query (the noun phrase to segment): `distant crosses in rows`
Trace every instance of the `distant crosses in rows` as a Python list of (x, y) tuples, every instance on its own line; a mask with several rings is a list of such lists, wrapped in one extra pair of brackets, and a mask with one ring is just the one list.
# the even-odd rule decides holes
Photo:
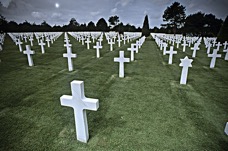
[(170, 50), (165, 52), (167, 53), (165, 54), (169, 54), (169, 59), (168, 64), (172, 64), (173, 56), (175, 54), (177, 54), (177, 51), (172, 50), (175, 48), (172, 46), (170, 46)]
[(71, 82), (71, 86), (72, 96), (66, 95), (64, 95), (60, 97), (60, 101), (62, 106), (72, 107), (74, 111), (75, 124), (76, 130), (76, 136), (78, 141), (85, 143), (87, 143), (87, 142), (89, 138), (88, 126), (87, 119), (86, 110), (90, 110), (97, 111), (97, 110), (99, 107), (99, 101), (98, 99), (86, 98), (84, 92), (84, 83), (83, 81), (79, 81), (75, 80)]
[(218, 50), (216, 49), (215, 48), (212, 54), (208, 54), (208, 58), (209, 57), (213, 58), (211, 59), (210, 68), (214, 68), (215, 67), (216, 59), (216, 58), (220, 58), (221, 56), (221, 54), (218, 54)]
[(119, 51), (119, 56), (121, 57), (117, 58), (114, 58), (114, 62), (119, 62), (119, 77), (124, 77), (124, 63), (126, 62), (130, 62), (130, 59), (128, 58), (124, 58), (124, 51)]
[(188, 68), (193, 66), (192, 65), (191, 63), (193, 62), (193, 59), (189, 59), (187, 56), (183, 59), (180, 59), (181, 61), (180, 65), (178, 65), (183, 67), (182, 70), (180, 82), (180, 84), (186, 84), (187, 80), (188, 72)]
[(43, 40), (41, 39), (39, 44), (41, 47), (41, 51), (43, 55), (45, 52), (44, 46), (47, 44), (43, 43)]
[(27, 59), (28, 59), (29, 66), (33, 66), (34, 64), (33, 65), (33, 60), (31, 55), (34, 54), (35, 54), (35, 52), (31, 50), (30, 45), (26, 45), (26, 50), (22, 52), (27, 55)]
[(68, 47), (67, 52), (68, 53), (64, 53), (63, 56), (64, 57), (66, 57), (68, 61), (68, 69), (69, 71), (73, 71), (73, 67), (72, 58), (76, 58), (76, 54), (72, 54), (71, 47)]
[(99, 42), (96, 42), (96, 45), (92, 47), (96, 49), (96, 57), (99, 58), (100, 56), (100, 50), (98, 49), (102, 49), (102, 46), (99, 45)]

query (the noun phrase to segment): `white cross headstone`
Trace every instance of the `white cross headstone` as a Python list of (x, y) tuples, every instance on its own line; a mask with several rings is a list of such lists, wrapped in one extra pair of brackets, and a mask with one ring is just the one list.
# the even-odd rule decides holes
[(216, 53), (219, 51), (216, 49), (215, 48), (212, 54), (208, 54), (208, 57), (212, 57), (210, 65), (210, 68), (214, 68), (215, 67), (216, 59), (216, 58), (220, 58), (221, 56), (221, 54)]
[(81, 37), (82, 45), (84, 45), (84, 39), (85, 41), (84, 36)]
[(68, 60), (68, 69), (69, 71), (73, 71), (73, 65), (71, 57), (72, 58), (76, 58), (76, 54), (72, 54), (71, 49), (71, 47), (69, 47), (67, 53), (63, 54), (63, 57), (66, 57)]
[(221, 46), (223, 45), (219, 42), (215, 45), (217, 46), (217, 50), (219, 51), (220, 47)]
[(20, 38), (19, 38), (16, 43), (16, 45), (19, 45), (19, 51), (22, 52), (23, 51), (22, 48), (21, 44), (23, 44), (20, 40)]
[(112, 39), (111, 37), (110, 40), (109, 39), (108, 44), (110, 44), (110, 51), (113, 51), (113, 44), (115, 44)]
[(90, 44), (88, 43), (91, 43), (90, 39), (88, 37), (87, 40), (84, 42), (87, 43), (87, 49), (90, 49)]
[(27, 59), (28, 59), (29, 66), (33, 66), (34, 64), (33, 65), (33, 60), (31, 54), (35, 54), (35, 52), (31, 50), (30, 45), (26, 45), (26, 50), (22, 52), (27, 55)]
[(124, 51), (119, 51), (119, 56), (121, 57), (117, 58), (114, 58), (114, 62), (119, 62), (119, 77), (124, 77), (124, 62), (130, 62), (130, 59), (128, 58), (124, 58)]
[(71, 86), (72, 96), (66, 95), (64, 95), (60, 97), (60, 101), (62, 106), (72, 107), (74, 111), (75, 122), (76, 130), (76, 136), (78, 141), (85, 143), (87, 143), (87, 142), (89, 138), (88, 126), (87, 119), (86, 110), (90, 110), (97, 111), (97, 110), (99, 107), (99, 100), (97, 99), (86, 98), (84, 92), (84, 82), (82, 81), (77, 81), (75, 80), (71, 82)]
[(96, 46), (94, 46), (92, 47), (96, 49), (96, 55), (98, 59), (100, 57), (100, 53), (99, 49), (102, 49), (102, 46), (99, 45), (99, 42), (96, 42)]
[(46, 39), (48, 47), (50, 47), (50, 42), (51, 40), (47, 37)]
[(122, 36), (124, 37), (122, 38), (124, 42), (124, 46), (126, 44), (126, 40), (127, 40), (126, 36)]
[(27, 42), (27, 36), (24, 36), (24, 40), (26, 44)]
[(128, 51), (131, 51), (131, 61), (134, 61), (134, 51), (136, 51), (136, 47), (135, 49), (134, 45), (131, 45), (131, 48), (127, 48)]
[(179, 40), (176, 41), (177, 44), (177, 48), (179, 48), (179, 44), (182, 42)]
[(99, 42), (100, 47), (102, 44), (100, 43), (104, 40), (103, 39), (101, 35), (98, 40)]
[(136, 52), (137, 54), (138, 52), (138, 48), (139, 50), (138, 45), (136, 42), (135, 44), (133, 43), (132, 42), (131, 47), (134, 47)]
[(172, 64), (173, 56), (173, 54), (177, 54), (177, 51), (174, 51), (173, 48), (175, 47), (171, 46), (170, 47), (170, 51), (166, 51), (166, 54), (169, 54), (169, 59), (168, 64)]
[(228, 48), (225, 50), (222, 51), (226, 53), (225, 56), (225, 60), (228, 60)]
[(207, 48), (207, 54), (210, 54), (210, 50), (212, 45), (211, 43), (208, 43)]
[(121, 43), (122, 39), (121, 41), (119, 34), (118, 36), (118, 40), (117, 38), (118, 46), (119, 48)]
[(187, 45), (186, 40), (184, 40), (183, 44), (181, 44), (183, 47), (183, 52), (187, 51), (186, 50), (186, 46), (188, 46), (188, 43)]
[(228, 135), (228, 123), (227, 121), (225, 128), (224, 132), (225, 132), (226, 135)]
[(180, 84), (186, 84), (187, 80), (188, 72), (188, 68), (193, 66), (191, 64), (193, 61), (193, 59), (189, 59), (187, 56), (183, 59), (179, 59), (181, 60), (181, 63), (178, 65), (183, 67), (182, 70), (180, 82)]
[(193, 50), (192, 57), (195, 58), (196, 56), (196, 51), (200, 49), (199, 48), (198, 46), (200, 46), (196, 43), (195, 43), (193, 48), (190, 49)]
[(166, 55), (166, 51), (168, 44), (167, 43), (163, 43), (163, 55)]
[(41, 47), (41, 51), (43, 55), (45, 53), (44, 46), (45, 45), (47, 44), (43, 43), (43, 40), (41, 39), (39, 44)]
[(33, 38), (32, 35), (29, 39), (29, 40), (31, 44), (32, 47), (33, 45)]
[(228, 44), (226, 40), (223, 44), (224, 45), (224, 49), (226, 49)]
[(158, 44), (160, 48), (161, 51), (163, 47), (163, 42), (164, 41), (160, 40), (159, 44)]

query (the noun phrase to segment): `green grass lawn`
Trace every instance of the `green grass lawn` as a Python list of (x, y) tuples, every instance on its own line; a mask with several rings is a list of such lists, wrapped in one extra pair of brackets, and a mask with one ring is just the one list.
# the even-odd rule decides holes
[[(46, 48), (46, 54), (41, 54), (40, 48), (35, 41), (32, 50), (36, 50), (33, 56), (35, 66), (29, 67), (27, 61), (27, 56), (19, 52), (18, 48), (7, 35), (6, 37), (3, 52), (0, 53), (0, 151), (12, 150), (16, 151), (27, 150), (35, 151), (40, 150), (54, 151), (85, 150), (153, 150), (161, 151), (166, 150), (181, 151), (185, 150), (194, 151), (210, 150), (215, 151), (228, 151), (228, 137), (224, 133), (225, 124), (228, 120), (228, 62), (222, 58), (218, 58), (214, 69), (209, 69), (210, 61), (206, 54), (206, 49), (202, 46), (192, 64), (193, 68), (189, 68), (187, 85), (180, 85), (179, 83), (182, 67), (179, 67), (180, 59), (186, 56), (191, 57), (192, 52), (188, 47), (185, 53), (175, 48), (179, 52), (174, 57), (172, 65), (168, 65), (168, 55), (164, 56), (151, 38), (147, 38), (138, 54), (135, 54), (135, 62), (125, 63), (125, 78), (118, 78), (119, 64), (112, 59), (119, 56), (119, 50), (125, 50), (125, 57), (130, 58), (130, 52), (126, 51), (130, 44), (118, 48), (116, 43), (113, 53), (109, 51), (109, 45), (104, 41), (101, 58), (97, 59), (95, 49), (86, 50), (86, 45), (82, 46), (73, 37), (69, 36), (72, 46), (72, 51), (77, 54), (77, 58), (73, 59), (74, 71), (69, 73), (67, 65), (67, 59), (61, 56), (67, 51), (63, 44), (63, 34), (50, 48)], [(90, 138), (87, 144), (81, 143), (76, 140), (73, 108), (60, 106), (60, 96), (65, 95), (71, 95), (70, 81), (79, 80), (84, 81), (85, 93), (87, 97), (99, 99), (100, 107), (97, 112), (87, 111)]]

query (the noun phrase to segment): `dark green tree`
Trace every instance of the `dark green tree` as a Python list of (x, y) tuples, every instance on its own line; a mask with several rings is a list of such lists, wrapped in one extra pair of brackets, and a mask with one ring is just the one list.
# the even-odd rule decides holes
[(3, 32), (5, 32), (7, 27), (7, 22), (5, 18), (6, 17), (3, 17), (0, 13), (0, 33)]
[(164, 13), (162, 17), (163, 17), (163, 21), (168, 22), (167, 24), (163, 24), (161, 25), (165, 27), (169, 27), (173, 28), (174, 35), (176, 33), (177, 29), (183, 26), (185, 21), (186, 13), (185, 15), (185, 10), (186, 10), (184, 6), (183, 6), (178, 2), (174, 2), (170, 7), (166, 7), (168, 8), (164, 11)]
[(184, 30), (186, 33), (190, 33), (197, 36), (213, 36), (213, 37), (217, 36), (218, 33), (220, 28), (223, 21), (221, 19), (217, 19), (214, 14), (205, 14), (201, 12), (197, 12), (197, 13), (187, 16), (185, 21)]
[(188, 17), (186, 18), (184, 27), (186, 32), (194, 35), (199, 36), (202, 34), (205, 24), (204, 17), (204, 13), (200, 12), (197, 12), (197, 13), (189, 15), (190, 16), (186, 16)]
[(87, 29), (90, 31), (95, 31), (96, 28), (94, 23), (91, 21), (88, 23)]
[(102, 32), (108, 31), (108, 27), (107, 23), (104, 18), (100, 18), (102, 19), (99, 19), (96, 25), (98, 31), (104, 31)]
[(109, 21), (110, 25), (114, 27), (114, 26), (118, 25), (119, 21), (119, 17), (115, 15), (116, 16), (111, 16), (108, 21)]
[(148, 19), (148, 15), (146, 15), (144, 19), (142, 30), (142, 36), (144, 36), (148, 37), (150, 34), (149, 23)]
[(79, 26), (79, 24), (76, 20), (75, 18), (71, 18), (70, 23), (69, 21), (69, 26)]
[(223, 42), (228, 41), (228, 16), (227, 16), (219, 32), (217, 37), (217, 41)]

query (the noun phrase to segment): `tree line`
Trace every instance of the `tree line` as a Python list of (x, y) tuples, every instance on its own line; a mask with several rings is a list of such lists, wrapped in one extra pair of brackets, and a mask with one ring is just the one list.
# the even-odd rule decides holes
[(95, 25), (95, 23), (91, 21), (87, 24), (85, 23), (81, 24), (77, 22), (76, 18), (71, 18), (69, 22), (69, 24), (61, 26), (59, 25), (50, 26), (46, 21), (43, 21), (39, 26), (35, 23), (31, 23), (25, 20), (23, 23), (19, 23), (19, 24), (14, 21), (9, 21), (9, 22), (3, 17), (5, 16), (0, 15), (0, 28), (1, 32), (41, 32), (70, 31), (103, 31), (105, 32), (110, 31), (125, 32), (123, 31), (130, 32), (138, 32), (142, 31), (140, 27), (137, 28), (133, 25), (128, 24), (124, 25), (123, 23), (119, 21), (119, 17), (117, 16), (111, 16), (108, 21), (110, 25), (108, 25), (108, 24), (104, 18), (99, 19)]
[(0, 14), (0, 32), (34, 32), (69, 31), (105, 31), (103, 32), (111, 31), (115, 31), (120, 33), (127, 32), (142, 32), (146, 35), (151, 32), (155, 32), (173, 34), (180, 34), (194, 36), (199, 36), (216, 37), (218, 34), (223, 23), (223, 20), (216, 18), (216, 16), (212, 14), (207, 14), (199, 12), (186, 16), (186, 8), (178, 2), (175, 2), (170, 5), (172, 6), (167, 7), (162, 16), (163, 18), (164, 24), (161, 24), (161, 27), (159, 29), (158, 27), (150, 28), (148, 22), (148, 17), (146, 14), (143, 24), (143, 28), (137, 28), (133, 25), (127, 24), (125, 25), (120, 21), (118, 16), (112, 16), (108, 18), (109, 26), (107, 22), (104, 18), (99, 19), (96, 24), (91, 21), (87, 24), (83, 23), (83, 24), (78, 23), (75, 18), (70, 18), (69, 24), (61, 26), (57, 25), (51, 26), (44, 20), (39, 26), (35, 23), (30, 23), (27, 21), (23, 21), (25, 22), (19, 24), (14, 21), (8, 21)]

